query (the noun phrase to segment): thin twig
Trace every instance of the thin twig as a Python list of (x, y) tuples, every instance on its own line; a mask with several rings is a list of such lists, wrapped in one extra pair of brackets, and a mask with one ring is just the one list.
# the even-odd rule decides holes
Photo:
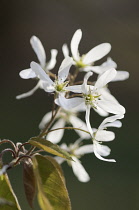
[(49, 123), (47, 125), (42, 131), (38, 137), (40, 137), (44, 136), (46, 132), (51, 126), (57, 114), (60, 109), (60, 107), (58, 107), (54, 114), (54, 115), (51, 119)]
[(16, 148), (16, 147), (14, 143), (10, 140), (5, 139), (0, 141), (0, 145), (4, 143), (10, 143), (14, 148), (15, 150)]
[(48, 133), (58, 130), (63, 129), (72, 130), (70, 129), (75, 130), (79, 130), (84, 132), (90, 135), (90, 133), (89, 132), (79, 128), (69, 127), (65, 127), (63, 128), (59, 128), (50, 130), (43, 134), (44, 135), (48, 134)]
[(18, 148), (17, 155), (18, 156), (20, 151), (22, 147), (28, 144), (30, 145), (30, 143), (26, 142), (24, 143)]
[(0, 158), (2, 158), (2, 156), (3, 156), (5, 152), (11, 152), (13, 154), (14, 158), (16, 158), (16, 154), (15, 151), (11, 150), (13, 149), (7, 148), (3, 150), (0, 154)]

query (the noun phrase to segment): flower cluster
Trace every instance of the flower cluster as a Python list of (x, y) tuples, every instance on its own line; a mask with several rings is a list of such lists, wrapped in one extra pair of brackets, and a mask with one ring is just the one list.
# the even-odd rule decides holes
[[(81, 182), (86, 182), (90, 180), (89, 176), (82, 165), (79, 159), (85, 154), (92, 153), (99, 159), (104, 161), (115, 162), (115, 160), (106, 158), (110, 153), (110, 148), (102, 143), (114, 140), (115, 136), (114, 132), (106, 130), (107, 128), (112, 127), (120, 128), (122, 125), (119, 120), (123, 118), (125, 113), (125, 109), (111, 93), (108, 87), (108, 83), (116, 81), (123, 81), (129, 77), (129, 73), (125, 71), (116, 71), (117, 65), (109, 56), (106, 61), (99, 66), (94, 63), (107, 55), (111, 49), (111, 45), (108, 43), (103, 43), (93, 48), (87, 54), (80, 55), (78, 48), (82, 37), (82, 32), (79, 28), (74, 34), (71, 41), (70, 50), (66, 43), (62, 47), (64, 58), (59, 68), (57, 75), (55, 75), (51, 70), (56, 66), (56, 57), (58, 52), (55, 48), (51, 50), (51, 58), (49, 62), (46, 62), (46, 54), (41, 42), (37, 37), (33, 36), (30, 41), (31, 45), (37, 56), (39, 63), (32, 61), (29, 69), (22, 70), (19, 74), (22, 79), (37, 79), (37, 84), (31, 91), (17, 96), (16, 98), (19, 99), (27, 97), (31, 95), (39, 88), (50, 94), (51, 92), (54, 97), (53, 110), (45, 115), (40, 123), (39, 127), (43, 138), (56, 144), (60, 142), (63, 137), (64, 130), (75, 130), (80, 139), (71, 143), (67, 146), (66, 142), (62, 143), (60, 147), (64, 149), (71, 154), (73, 161), (67, 161), (72, 168), (74, 173)], [(90, 116), (91, 109), (93, 110), (101, 116), (105, 118), (97, 129), (92, 127), (92, 120)], [(76, 81), (80, 72), (84, 72), (84, 77), (82, 81)], [(79, 112), (85, 112), (85, 119), (81, 120), (79, 117)], [(61, 164), (65, 159), (58, 157), (54, 158)], [(93, 81), (93, 74), (97, 74), (97, 80)], [(71, 72), (71, 68), (75, 69)], [(71, 50), (71, 56), (69, 55)]]

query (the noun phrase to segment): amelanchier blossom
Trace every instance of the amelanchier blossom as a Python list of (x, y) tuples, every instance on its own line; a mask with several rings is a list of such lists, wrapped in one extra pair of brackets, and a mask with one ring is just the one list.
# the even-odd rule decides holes
[[(80, 146), (81, 140), (76, 140), (74, 144), (70, 144), (68, 147), (64, 142), (60, 147), (70, 153), (73, 160), (74, 161), (67, 161), (70, 166), (71, 166), (73, 171), (75, 175), (78, 179), (79, 181), (83, 182), (87, 182), (91, 179), (90, 178), (88, 174), (82, 165), (79, 159), (84, 155), (86, 154), (93, 153), (93, 145), (91, 144), (86, 145), (82, 146)], [(59, 164), (61, 164), (66, 160), (60, 157), (57, 157), (55, 158)]]
[[(109, 56), (107, 59), (107, 61), (106, 61), (99, 66), (92, 66), (92, 71), (98, 74), (99, 74), (99, 76), (105, 72), (106, 71), (112, 68), (113, 68), (117, 69), (117, 65)], [(129, 73), (126, 71), (117, 70), (117, 73), (115, 77), (111, 82), (120, 81), (121, 81), (125, 80), (129, 78)]]
[(51, 80), (49, 76), (40, 66), (40, 65), (35, 62), (31, 62), (31, 68), (33, 71), (42, 82), (42, 88), (47, 92), (56, 92), (60, 94), (63, 94), (66, 90), (68, 83), (68, 81), (64, 81), (67, 79), (71, 65), (72, 65), (73, 61), (71, 57), (66, 57), (62, 62), (58, 72), (58, 75), (54, 81)]
[(111, 69), (109, 70), (108, 70), (99, 77), (94, 86), (90, 85), (87, 85), (88, 78), (93, 74), (90, 72), (88, 72), (84, 78), (84, 82), (83, 85), (77, 85), (68, 87), (68, 91), (69, 90), (76, 93), (81, 93), (82, 97), (83, 98), (78, 97), (67, 99), (65, 97), (61, 96), (55, 100), (56, 104), (57, 104), (65, 109), (73, 108), (80, 104), (83, 107), (85, 107), (86, 113), (86, 121), (88, 128), (89, 122), (90, 110), (91, 106), (95, 111), (96, 109), (98, 113), (104, 111), (109, 113), (123, 115), (125, 112), (125, 108), (119, 104), (120, 103), (114, 101), (113, 98), (108, 95), (108, 99), (106, 94), (104, 98), (101, 91), (105, 85), (111, 81), (116, 75), (116, 73), (117, 73), (115, 69)]
[[(78, 128), (87, 131), (87, 127), (85, 122), (84, 122), (78, 117), (77, 116), (77, 111), (76, 109), (72, 109), (68, 111), (63, 109), (61, 109), (56, 116), (54, 124), (51, 128), (51, 130), (59, 128), (64, 128), (68, 123), (68, 125), (71, 124), (74, 128)], [(47, 134), (46, 139), (56, 144), (59, 143), (62, 138), (64, 134), (65, 129), (60, 129), (55, 131), (54, 131)], [(47, 124), (51, 120), (52, 114), (52, 112), (48, 112), (43, 118), (41, 122), (40, 123), (39, 127), (40, 129), (44, 129)], [(86, 139), (90, 138), (90, 135), (82, 131), (75, 129), (75, 131), (82, 139)], [(78, 111), (79, 113), (79, 110)]]
[(98, 128), (99, 129), (94, 129), (90, 130), (90, 134), (92, 138), (93, 144), (94, 153), (97, 158), (104, 161), (113, 162), (117, 162), (113, 159), (108, 159), (101, 157), (104, 156), (104, 157), (109, 155), (111, 151), (109, 147), (105, 145), (102, 145), (103, 142), (108, 142), (114, 140), (115, 136), (114, 132), (105, 130), (109, 127), (115, 127), (120, 128), (122, 125), (120, 121), (116, 119), (121, 119), (125, 116), (123, 115), (113, 115), (115, 116), (111, 116), (103, 120), (103, 121)]
[[(99, 60), (109, 53), (111, 49), (111, 45), (108, 43), (103, 43), (93, 48), (87, 53), (81, 56), (80, 56), (78, 48), (82, 37), (82, 32), (79, 28), (74, 34), (71, 41), (70, 48), (71, 46), (71, 51), (74, 62), (74, 65), (78, 68), (83, 71), (88, 71), (92, 70), (92, 66), (94, 63), (94, 62)], [(69, 55), (69, 51), (67, 46), (65, 43), (62, 48), (63, 52), (63, 53), (65, 57)]]
[[(32, 36), (30, 40), (31, 45), (34, 51), (35, 52), (40, 63), (40, 65), (45, 72), (47, 73), (55, 67), (56, 62), (56, 58), (58, 51), (56, 49), (52, 49), (51, 52), (51, 57), (50, 61), (46, 62), (46, 56), (45, 51), (41, 42), (36, 36)], [(17, 96), (16, 98), (19, 99), (27, 97), (33, 94), (38, 88), (42, 88), (42, 82), (37, 76), (34, 71), (30, 68), (23, 70), (19, 73), (19, 74), (22, 79), (35, 79), (33, 78), (39, 79), (38, 83), (37, 84), (33, 89), (28, 92)]]

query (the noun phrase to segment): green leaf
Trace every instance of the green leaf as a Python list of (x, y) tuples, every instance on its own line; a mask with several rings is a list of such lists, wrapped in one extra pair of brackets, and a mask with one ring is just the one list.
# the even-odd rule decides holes
[(50, 159), (50, 161), (57, 169), (59, 173), (59, 174), (61, 177), (64, 183), (65, 183), (65, 179), (62, 168), (61, 167), (54, 158), (49, 156), (45, 156), (49, 161)]
[(36, 189), (36, 185), (34, 173), (33, 168), (32, 162), (30, 160), (23, 163), (23, 181), (26, 197), (28, 202), (31, 208), (33, 208), (33, 203), (35, 195)]
[(64, 150), (59, 147), (58, 145), (54, 144), (51, 142), (42, 138), (33, 138), (29, 140), (29, 143), (34, 146), (44, 150), (45, 151), (54, 155), (59, 156), (63, 158), (65, 158), (69, 160), (73, 160), (72, 159), (69, 153), (68, 153)]
[(57, 165), (54, 160), (50, 160), (52, 159), (48, 157), (44, 157), (40, 155), (35, 155), (33, 158), (33, 163), (34, 171), (38, 188), (38, 201), (42, 210), (71, 210), (70, 200), (68, 194), (63, 177), (62, 173)]
[(11, 185), (7, 174), (4, 174), (0, 176), (0, 210), (21, 210), (20, 206), (19, 205), (18, 201), (15, 194), (14, 193)]

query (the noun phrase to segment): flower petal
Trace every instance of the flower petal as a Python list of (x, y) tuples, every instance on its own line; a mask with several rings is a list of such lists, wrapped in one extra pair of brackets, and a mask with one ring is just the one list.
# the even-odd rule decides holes
[(38, 58), (38, 60), (39, 60), (42, 67), (43, 69), (45, 66), (46, 60), (46, 56), (45, 51), (41, 42), (36, 36), (32, 36), (30, 40), (30, 42), (32, 46), (32, 47), (36, 54)]
[[(85, 123), (85, 122), (82, 121), (82, 120), (75, 116), (70, 116), (69, 120), (70, 122), (73, 126), (73, 127), (82, 129), (83, 130), (88, 131), (87, 127)], [(90, 135), (82, 131), (78, 130), (75, 129), (75, 130), (81, 138), (86, 139), (90, 138)]]
[(51, 120), (52, 114), (52, 112), (47, 112), (49, 113), (45, 114), (40, 123), (39, 126), (40, 129), (44, 129), (47, 123)]
[(62, 51), (65, 58), (69, 56), (69, 50), (67, 44), (64, 44), (62, 47)]
[(113, 80), (114, 77), (116, 76), (117, 72), (115, 69), (110, 69), (108, 70), (101, 75), (98, 79), (95, 84), (95, 87), (98, 89), (103, 87), (108, 83)]
[(125, 116), (123, 115), (113, 115), (115, 116), (106, 117), (108, 118), (104, 119), (102, 123), (100, 124), (99, 129), (102, 129), (106, 127), (110, 127), (111, 124), (111, 127), (118, 127), (122, 124), (121, 123), (120, 121), (117, 121), (117, 119), (121, 119)]
[(22, 79), (25, 79), (36, 78), (36, 74), (35, 73), (30, 67), (29, 69), (27, 69), (20, 71), (20, 73), (19, 74)]
[(61, 83), (65, 81), (68, 76), (70, 68), (73, 63), (73, 59), (70, 57), (66, 57), (62, 62), (58, 72), (58, 81)]
[(75, 98), (67, 99), (64, 97), (60, 95), (59, 94), (59, 99), (58, 97), (55, 101), (56, 104), (60, 106), (66, 110), (69, 110), (76, 107), (77, 106), (81, 105), (82, 102), (84, 106), (84, 99), (82, 98), (76, 98), (78, 97)]
[(79, 28), (74, 34), (71, 41), (71, 52), (74, 59), (74, 60), (79, 61), (80, 58), (79, 55), (78, 47), (81, 39), (82, 37), (82, 32)]
[(108, 88), (104, 87), (105, 88), (101, 88), (99, 91), (100, 95), (101, 94), (100, 98), (108, 101), (112, 101), (119, 104), (119, 103), (115, 97), (111, 94)]
[[(60, 129), (60, 130), (53, 131), (49, 133), (48, 134), (46, 137), (46, 139), (50, 141), (55, 144), (59, 143), (62, 138), (64, 133), (64, 129)], [(60, 119), (53, 125), (55, 126), (52, 126), (51, 130), (59, 128), (63, 128), (65, 125), (65, 120), (64, 119)]]
[(88, 72), (84, 77), (84, 81), (82, 85), (82, 91), (84, 94), (88, 94), (89, 88), (92, 87), (87, 85), (87, 84), (89, 77), (93, 75), (93, 73), (92, 72)]
[(121, 115), (125, 114), (125, 108), (121, 105), (117, 103), (115, 103), (111, 101), (102, 100), (98, 100), (97, 103), (97, 105), (105, 111), (109, 113), (111, 113)]
[(50, 84), (51, 84), (52, 86), (53, 82), (46, 73), (41, 67), (40, 65), (35, 62), (31, 62), (31, 68), (35, 73), (41, 80), (46, 81)]
[(91, 136), (93, 135), (93, 131), (90, 124), (90, 107), (91, 109), (90, 105), (87, 105), (86, 108), (86, 113), (85, 118), (88, 130)]
[(111, 49), (111, 45), (108, 43), (103, 43), (97, 46), (92, 49), (84, 56), (83, 61), (84, 64), (90, 64), (100, 59), (106, 55), (107, 54), (108, 54)]
[(97, 158), (104, 161), (111, 162), (117, 162), (113, 159), (106, 159), (102, 157), (101, 158), (101, 154), (103, 156), (108, 156), (110, 153), (110, 148), (108, 146), (97, 144), (98, 145), (94, 144), (94, 153)]
[(34, 94), (34, 93), (40, 86), (40, 80), (35, 87), (29, 91), (20, 95), (16, 96), (16, 99), (20, 99), (28, 97)]
[(82, 85), (72, 85), (74, 86), (69, 86), (65, 88), (66, 90), (76, 93), (82, 93)]
[(80, 156), (81, 154), (81, 156), (85, 154), (92, 153), (94, 152), (93, 145), (94, 144), (88, 144), (90, 145), (86, 145), (82, 146), (75, 150), (74, 154), (78, 156), (79, 155)]
[(49, 62), (47, 63), (46, 70), (48, 70), (48, 71), (54, 68), (56, 64), (56, 57), (58, 53), (59, 52), (55, 49), (52, 49), (51, 52), (51, 58)]
[(53, 158), (60, 164), (61, 164), (66, 160), (64, 158), (60, 157), (58, 157), (58, 156)]
[(96, 140), (101, 142), (102, 141), (110, 141), (114, 140), (115, 136), (114, 132), (110, 131), (102, 130), (98, 130), (96, 133), (95, 138)]
[(104, 111), (104, 110), (97, 106), (97, 107), (98, 108), (93, 110), (96, 111), (100, 116), (104, 117), (108, 116), (108, 112)]
[(91, 179), (90, 178), (88, 174), (84, 168), (81, 164), (79, 160), (75, 157), (73, 157), (71, 158), (75, 161), (71, 161), (71, 165), (74, 173), (76, 177), (77, 177), (79, 181), (83, 182), (87, 182)]
[(125, 71), (117, 71), (117, 73), (116, 77), (112, 80), (113, 82), (117, 81), (121, 81), (125, 80), (129, 78), (129, 72)]

